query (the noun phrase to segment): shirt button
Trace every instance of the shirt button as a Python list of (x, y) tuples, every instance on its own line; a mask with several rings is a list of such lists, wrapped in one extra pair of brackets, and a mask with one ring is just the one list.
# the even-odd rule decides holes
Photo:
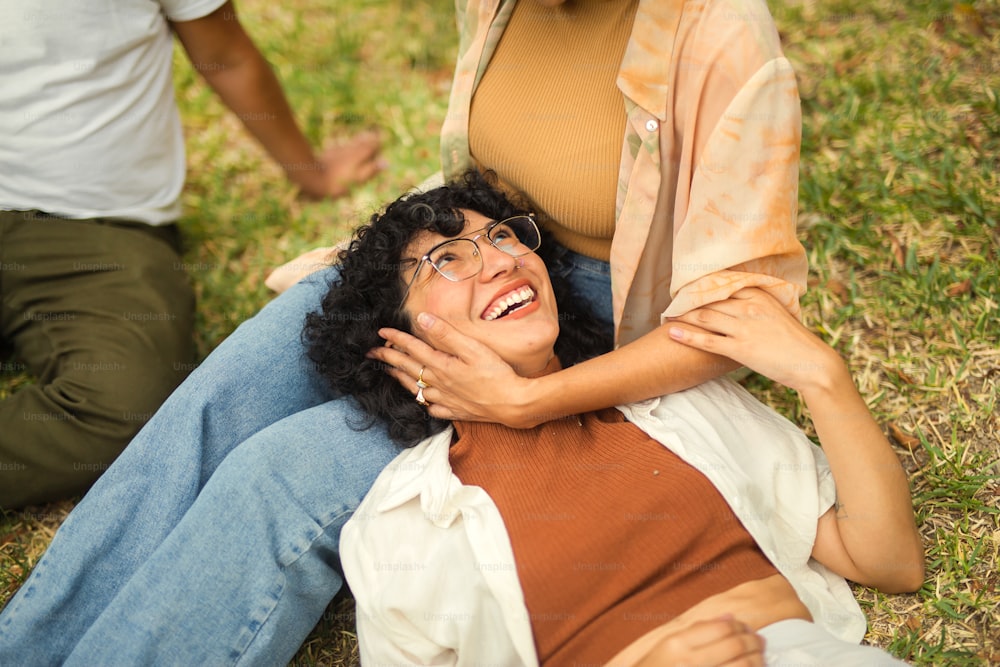
[(657, 130), (658, 126), (658, 122), (655, 120), (647, 120), (646, 127), (647, 131), (652, 132)]

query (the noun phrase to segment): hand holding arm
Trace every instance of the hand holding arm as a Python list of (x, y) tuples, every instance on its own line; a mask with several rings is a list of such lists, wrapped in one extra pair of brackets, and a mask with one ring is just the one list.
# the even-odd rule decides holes
[(314, 198), (338, 197), (346, 194), (351, 186), (369, 179), (380, 170), (378, 136), (372, 132), (361, 133), (343, 145), (329, 148), (318, 159), (297, 124), (280, 85), (271, 68), (238, 21), (232, 2), (227, 2), (204, 18), (171, 24), (192, 63), (229, 108), (238, 116), (247, 128), (306, 195)]
[(729, 357), (799, 392), (807, 405), (837, 485), (837, 505), (820, 518), (813, 556), (843, 577), (890, 592), (915, 590), (922, 584), (924, 574), (923, 547), (913, 519), (912, 503), (906, 477), (894, 452), (858, 392), (846, 366), (838, 354), (795, 319), (768, 294), (758, 289), (743, 289), (732, 298), (700, 308), (672, 320), (671, 335), (684, 344)]
[(431, 403), (430, 414), (438, 418), (497, 422), (516, 428), (528, 428), (553, 419), (662, 395), (691, 387), (736, 368), (738, 364), (727, 359), (682, 345), (670, 339), (665, 325), (621, 348), (563, 370), (536, 378), (521, 377), (488, 348), (462, 335), (446, 322), (434, 318), (428, 327), (416, 323), (429, 345), (406, 333), (391, 329), (383, 330), (382, 334), (392, 346), (373, 349), (369, 354), (394, 368), (390, 372), (406, 388), (415, 393), (419, 370), (424, 367), (424, 380), (432, 386), (424, 391), (424, 397)]

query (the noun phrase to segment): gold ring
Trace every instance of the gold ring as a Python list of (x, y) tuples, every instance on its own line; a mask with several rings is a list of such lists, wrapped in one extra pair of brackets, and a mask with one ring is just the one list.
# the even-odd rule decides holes
[(426, 367), (422, 366), (419, 372), (417, 381), (416, 386), (420, 389), (428, 388), (430, 386), (425, 382), (424, 382), (422, 378), (425, 368)]
[(430, 404), (424, 399), (423, 392), (424, 387), (420, 387), (416, 395), (415, 400), (421, 405), (426, 407)]

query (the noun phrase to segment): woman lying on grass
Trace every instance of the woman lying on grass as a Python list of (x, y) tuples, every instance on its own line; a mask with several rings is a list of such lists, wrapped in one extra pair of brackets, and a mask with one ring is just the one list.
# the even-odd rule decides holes
[[(791, 424), (725, 378), (655, 400), (564, 418), (522, 431), (495, 424), (438, 421), (426, 414), (436, 377), (420, 368), (401, 368), (424, 343), (416, 336), (392, 334), (390, 349), (369, 353), (389, 327), (415, 333), (439, 319), (487, 347), (469, 348), (464, 361), (488, 364), (502, 359), (526, 377), (549, 373), (598, 353), (604, 345), (586, 312), (546, 270), (544, 245), (532, 220), (475, 173), (464, 181), (396, 201), (372, 221), (339, 256), (340, 276), (304, 330), (312, 358), (337, 391), (353, 396), (373, 421), (382, 420), (407, 449), (383, 472), (341, 535), (342, 564), (355, 598), (362, 659), (369, 664), (628, 665), (707, 664), (899, 664), (880, 649), (858, 646), (866, 623), (843, 577), (890, 592), (913, 591), (923, 583), (923, 556), (905, 476), (840, 358), (763, 291), (750, 288), (679, 318), (670, 335), (686, 345), (725, 355), (802, 393), (824, 448), (816, 448)], [(420, 378), (409, 393), (396, 379), (404, 374)]]

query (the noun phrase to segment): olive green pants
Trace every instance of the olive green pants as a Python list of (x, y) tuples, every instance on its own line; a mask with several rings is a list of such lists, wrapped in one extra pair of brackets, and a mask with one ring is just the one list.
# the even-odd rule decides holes
[(0, 507), (9, 508), (54, 500), (82, 493), (110, 464), (193, 365), (194, 296), (179, 254), (179, 235), (175, 224), (159, 228), (137, 223), (103, 220), (67, 220), (36, 212), (0, 211), (0, 378), (24, 370), (35, 379), (0, 402)]

